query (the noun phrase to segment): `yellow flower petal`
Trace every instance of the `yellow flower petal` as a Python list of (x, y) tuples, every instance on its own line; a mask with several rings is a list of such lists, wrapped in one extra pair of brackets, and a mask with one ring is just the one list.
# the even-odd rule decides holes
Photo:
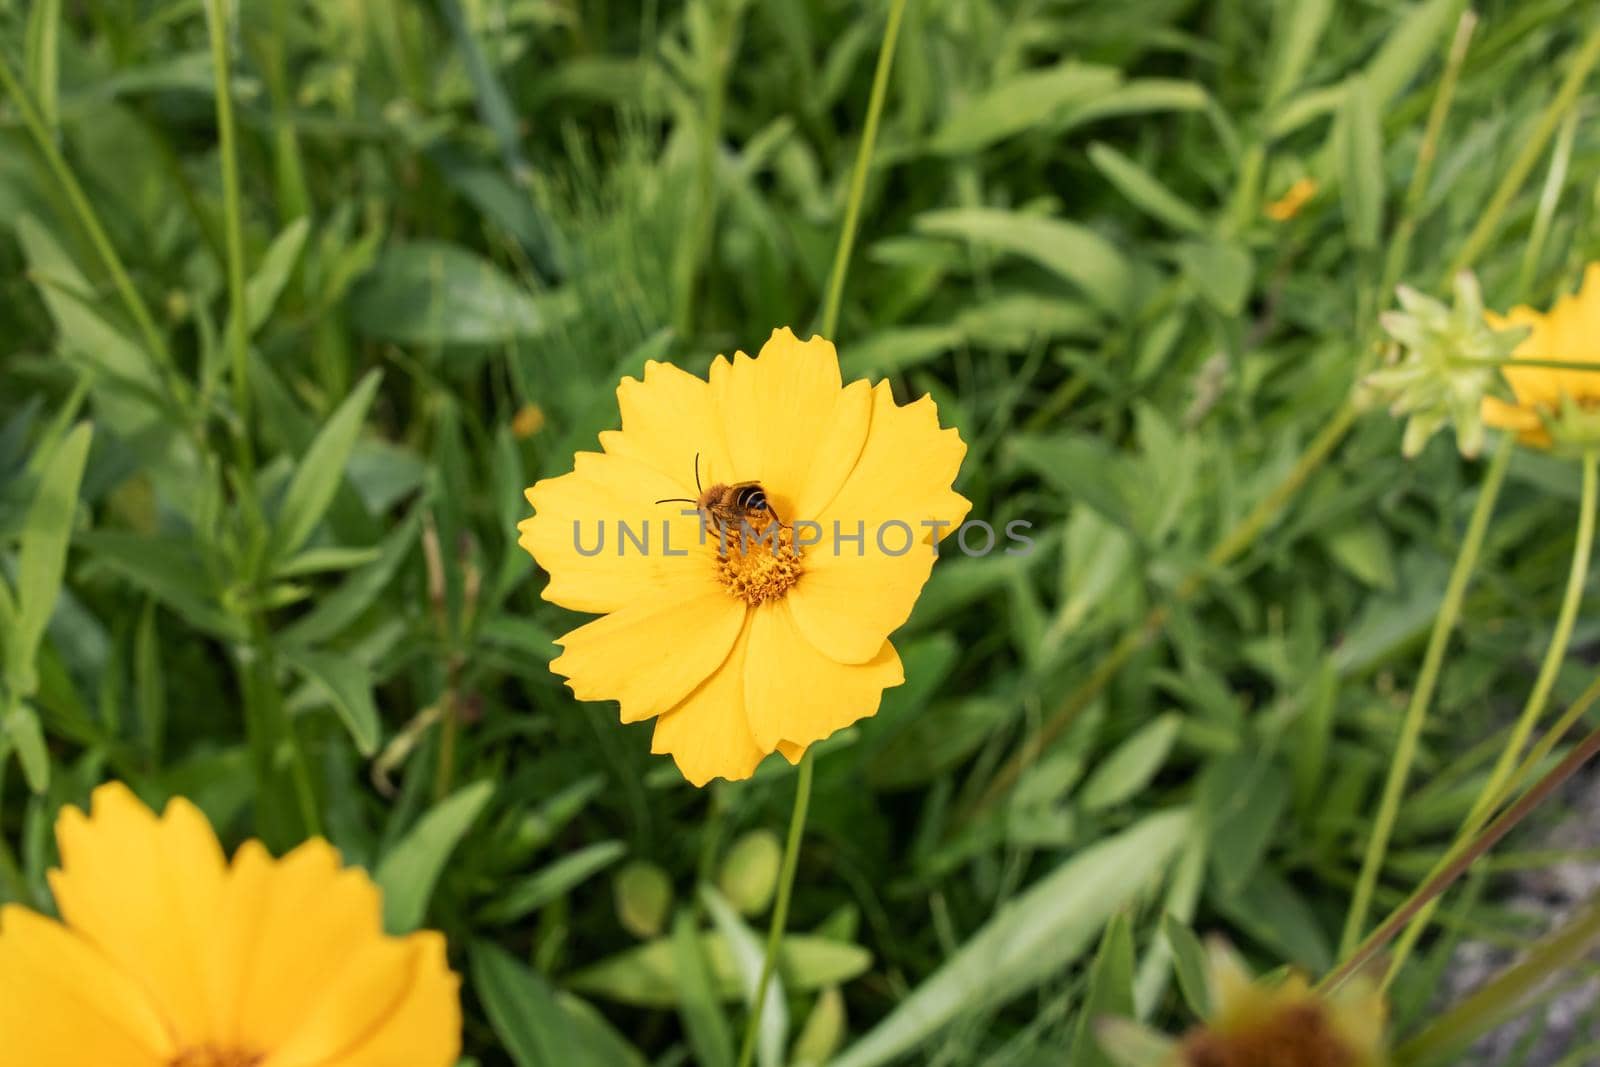
[(650, 360), (646, 367), (643, 381), (625, 377), (617, 389), (622, 429), (600, 435), (606, 453), (631, 457), (656, 469), (673, 481), (677, 491), (667, 495), (695, 497), (696, 455), (704, 486), (716, 480), (727, 481), (732, 467), (719, 408), (706, 381), (673, 365)]
[(685, 494), (682, 485), (638, 459), (601, 453), (579, 453), (572, 473), (538, 482), (526, 494), (536, 514), (519, 524), (520, 543), (551, 576), (542, 596), (546, 599), (577, 611), (608, 612), (639, 603), (679, 596), (685, 581), (714, 580), (715, 540), (705, 537), (698, 517), (683, 513), (694, 505), (655, 501)]
[[(895, 405), (887, 382), (874, 389), (874, 409), (867, 443), (846, 484), (820, 516), (822, 542), (805, 557), (806, 572), (789, 596), (797, 623), (810, 642), (834, 660), (861, 664), (875, 657), (890, 634), (906, 621), (934, 564), (933, 534), (948, 535), (964, 518), (971, 504), (950, 488), (966, 449), (956, 430), (939, 428), (936, 408), (929, 397), (903, 407)], [(862, 544), (845, 539), (863, 533)]]
[(657, 719), (652, 742), (652, 753), (670, 754), (687, 780), (700, 787), (718, 776), (732, 781), (748, 778), (766, 754), (754, 740), (747, 715), (744, 694), (748, 644), (748, 628), (743, 628), (726, 662), (678, 706)]
[(721, 356), (711, 365), (710, 382), (724, 421), (732, 466), (717, 482), (759, 481), (784, 522), (814, 517), (834, 497), (856, 463), (866, 439), (870, 415), (870, 387), (862, 380), (844, 389), (834, 344), (816, 336), (803, 343), (786, 327), (775, 330), (755, 360), (738, 352), (731, 364)]
[(884, 640), (876, 657), (858, 665), (837, 662), (816, 649), (801, 633), (785, 600), (762, 605), (753, 611), (745, 683), (747, 713), (757, 746), (770, 752), (783, 741), (800, 750), (877, 711), (883, 690), (905, 681), (900, 660), (892, 645)]
[(412, 952), (411, 979), (394, 1009), (361, 1043), (336, 1060), (329, 1060), (325, 1067), (387, 1067), (402, 1063), (410, 1067), (446, 1067), (455, 1063), (460, 1052), (461, 1015), (459, 1005), (459, 978), (447, 968), (444, 938), (434, 933), (420, 933), (405, 939)]
[(565, 652), (551, 663), (552, 670), (566, 678), (575, 695), (581, 700), (615, 700), (620, 703), (622, 722), (637, 722), (669, 711), (724, 663), (744, 622), (747, 606), (710, 580), (682, 583), (679, 598), (632, 605), (583, 625), (558, 639)]
[(90, 817), (71, 807), (63, 810), (56, 826), (63, 866), (49, 879), (63, 919), (147, 990), (163, 1016), (182, 1037), (215, 1033), (215, 1010), (203, 962), (212, 938), (209, 922), (217, 915), (223, 891), (224, 861), (219, 844), (203, 814), (182, 798), (172, 800), (160, 820), (124, 786), (115, 782), (94, 791)]
[(1484, 424), (1488, 427), (1516, 432), (1524, 443), (1540, 447), (1547, 447), (1552, 442), (1536, 410), (1516, 404), (1510, 404), (1496, 397), (1486, 396), (1481, 401), (1481, 413)]
[(218, 1036), (218, 1045), (276, 1050), (300, 1032), (304, 1018), (326, 997), (339, 972), (337, 964), (384, 940), (381, 925), (381, 900), (378, 891), (364, 871), (343, 867), (339, 854), (326, 842), (314, 839), (274, 862), (258, 843), (248, 843), (236, 855), (218, 933), (221, 980), (232, 993), (228, 1033)]
[(0, 909), (0, 1061), (27, 1067), (112, 1067), (165, 1067), (177, 1051), (148, 993), (109, 959), (60, 924), (12, 905)]

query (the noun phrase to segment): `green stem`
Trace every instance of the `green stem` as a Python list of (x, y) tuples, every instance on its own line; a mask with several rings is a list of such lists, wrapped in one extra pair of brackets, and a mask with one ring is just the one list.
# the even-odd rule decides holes
[(844, 284), (852, 254), (881, 116), (887, 93), (899, 30), (907, 0), (891, 0), (885, 34), (880, 46), (862, 138), (852, 174), (843, 226), (829, 278), (821, 319), (821, 335), (832, 340), (837, 327)]
[(1450, 638), (1459, 617), (1462, 602), (1477, 561), (1515, 444), (1515, 438), (1504, 434), (1486, 472), (1431, 632), (1416, 685), (1411, 696), (1347, 917), (1340, 952), (1347, 952), (1354, 947), (1366, 922), (1372, 898), (1393, 831)]
[(795, 796), (780, 873), (776, 900), (770, 924), (762, 969), (746, 1027), (738, 1063), (739, 1067), (749, 1067), (755, 1053), (766, 996), (777, 962), (784, 933), (797, 865), (799, 846), (807, 816), (813, 777), (813, 756), (808, 752), (801, 758)]
[(731, 64), (736, 25), (744, 4), (731, 5), (727, 11), (714, 10), (720, 5), (707, 4), (715, 24), (709, 31), (711, 38), (706, 44), (710, 61), (706, 66), (704, 113), (700, 124), (697, 166), (698, 199), (695, 204), (688, 240), (682, 242), (674, 268), (678, 302), (675, 323), (680, 338), (689, 337), (693, 327), (702, 262), (713, 253), (719, 195), (718, 158), (725, 106), (728, 68)]
[(1600, 23), (1596, 23), (1578, 50), (1557, 93), (1544, 109), (1518, 155), (1504, 173), (1487, 206), (1446, 273), (1446, 279), (1474, 262), (1495, 235), (1510, 204), (1537, 163), (1541, 154), (1567, 112), (1574, 104), (1586, 80), (1600, 58)]
[(170, 353), (147, 305), (139, 294), (94, 209), (32, 101), (16, 77), (4, 54), (0, 50), (0, 83), (15, 105), (24, 124), (82, 225), (125, 307), (140, 333), (150, 356), (169, 377), (169, 386), (177, 381)]
[(1451, 361), (1456, 365), (1466, 367), (1513, 367), (1551, 369), (1590, 373), (1600, 372), (1600, 362), (1594, 361), (1569, 360), (1512, 356), (1505, 358), (1457, 357)]
[(1380, 287), (1380, 298), (1386, 300), (1405, 269), (1417, 223), (1417, 216), (1431, 176), (1444, 124), (1453, 101), (1455, 89), (1478, 18), (1471, 9), (1463, 12), (1458, 22), (1440, 82), (1432, 103), (1399, 220), (1389, 245)]
[(1432, 903), (1482, 856), (1501, 840), (1600, 751), (1600, 728), (1589, 734), (1570, 754), (1542, 777), (1509, 809), (1473, 840), (1459, 842), (1448, 851), (1436, 873), (1429, 878), (1330, 972), (1316, 987), (1321, 992), (1331, 992), (1369, 964), (1390, 940)]
[(247, 331), (248, 315), (242, 225), (242, 210), (231, 87), (226, 17), (220, 0), (206, 0), (206, 11), (213, 66), (223, 190), (227, 272), (230, 305), (227, 342), (232, 361), (232, 380), (235, 414), (238, 421), (238, 444), (246, 485), (253, 483), (254, 460), (249, 427), (249, 384), (247, 372)]
[(1579, 962), (1600, 938), (1600, 897), (1596, 897), (1560, 928), (1537, 944), (1528, 954), (1434, 1020), (1425, 1029), (1396, 1049), (1395, 1058), (1399, 1064), (1420, 1064), (1466, 1046), (1478, 1037), (1516, 1015), (1534, 992), (1547, 985), (1552, 976)]
[[(1595, 529), (1595, 512), (1600, 493), (1600, 475), (1597, 471), (1597, 453), (1591, 450), (1582, 457), (1582, 491), (1578, 529), (1569, 574), (1554, 632), (1533, 687), (1510, 736), (1470, 811), (1458, 839), (1464, 841), (1484, 825), (1512, 783), (1514, 767), (1547, 703), (1571, 639), (1591, 558)], [(1436, 904), (1423, 908), (1397, 945), (1385, 982), (1392, 982), (1437, 910)]]

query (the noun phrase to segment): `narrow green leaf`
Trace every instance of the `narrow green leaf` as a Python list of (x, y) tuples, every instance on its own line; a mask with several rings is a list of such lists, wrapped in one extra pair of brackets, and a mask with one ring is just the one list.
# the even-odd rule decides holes
[(34, 660), (58, 597), (64, 573), (72, 522), (78, 506), (78, 492), (92, 436), (92, 428), (86, 423), (75, 427), (62, 441), (42, 470), (39, 485), (23, 523), (18, 568), (18, 632), (15, 640), (21, 679), (14, 687), (19, 696), (32, 695), (38, 682)]
[(1164, 913), (1161, 922), (1161, 932), (1171, 952), (1180, 990), (1191, 1011), (1199, 1018), (1209, 1017), (1211, 1010), (1207, 959), (1205, 950), (1199, 938), (1183, 923), (1170, 913)]
[(972, 208), (929, 212), (917, 217), (915, 225), (920, 232), (968, 240), (1031, 260), (1081, 289), (1104, 311), (1120, 318), (1132, 307), (1135, 285), (1132, 265), (1114, 245), (1090, 229), (1065, 220), (988, 208)]
[(268, 320), (301, 255), (309, 229), (309, 220), (302, 216), (289, 224), (269, 245), (252, 277), (247, 282), (248, 331), (253, 335)]
[(134, 668), (136, 703), (141, 731), (147, 752), (153, 764), (161, 766), (164, 745), (167, 710), (166, 683), (160, 656), (160, 644), (154, 599), (147, 599), (143, 608), (135, 634), (134, 651)]
[(1080, 800), (1084, 808), (1090, 811), (1105, 810), (1126, 801), (1145, 788), (1163, 766), (1183, 724), (1181, 716), (1169, 713), (1154, 720), (1129, 737), (1098, 765), (1083, 787)]
[(1269, 77), (1266, 93), (1266, 106), (1269, 111), (1300, 86), (1333, 9), (1333, 0), (1280, 0), (1276, 5)]
[(51, 776), (51, 762), (36, 712), (27, 703), (19, 703), (6, 715), (4, 732), (6, 739), (15, 749), (27, 783), (35, 795), (48, 792)]
[(1113, 1067), (1112, 1061), (1101, 1048), (1095, 1034), (1096, 1025), (1103, 1019), (1128, 1017), (1134, 1013), (1134, 946), (1131, 926), (1127, 911), (1118, 913), (1107, 926), (1089, 976), (1088, 991), (1078, 1020), (1066, 1067)]
[(695, 1062), (703, 1067), (733, 1067), (735, 1060), (733, 1037), (719, 1001), (718, 994), (702, 939), (696, 929), (692, 912), (684, 908), (677, 914), (672, 926), (672, 947), (678, 997), (677, 1005)]
[(600, 1067), (596, 1060), (581, 1055), (571, 1023), (545, 979), (494, 944), (479, 941), (470, 952), (472, 981), (497, 1036), (517, 1067), (573, 1067), (590, 1064)]
[(502, 924), (517, 921), (564, 895), (618, 860), (626, 853), (626, 847), (621, 841), (605, 841), (589, 845), (561, 858), (513, 884), (482, 912), (483, 921), (492, 924)]
[(282, 645), (279, 650), (288, 665), (307, 680), (328, 702), (342, 721), (361, 755), (369, 758), (375, 754), (381, 741), (382, 729), (372, 692), (375, 682), (367, 666), (348, 656), (321, 652), (290, 645)]
[(377, 558), (346, 577), (338, 587), (318, 600), (311, 610), (283, 630), (282, 637), (287, 642), (311, 646), (321, 644), (336, 636), (371, 607), (385, 589), (414, 545), (421, 527), (422, 508), (418, 506), (381, 541)]
[(1178, 249), (1178, 260), (1187, 280), (1204, 299), (1224, 315), (1236, 316), (1242, 311), (1252, 289), (1254, 277), (1254, 262), (1248, 250), (1236, 243), (1214, 240), (1187, 242)]
[(1177, 230), (1197, 233), (1205, 230), (1206, 222), (1199, 212), (1165, 186), (1145, 169), (1111, 146), (1103, 143), (1095, 143), (1088, 148), (1090, 161), (1132, 204), (1153, 217)]
[(1193, 821), (1186, 810), (1150, 815), (1129, 829), (1100, 841), (1042, 878), (1005, 906), (903, 1000), (886, 1018), (837, 1058), (830, 1067), (873, 1067), (896, 1060), (963, 1015), (996, 1005), (1047, 979), (1078, 958), (1113, 915), (1152, 884), (1193, 829)]
[(1358, 76), (1350, 81), (1333, 137), (1341, 176), (1341, 195), (1345, 212), (1346, 225), (1352, 244), (1358, 248), (1369, 249), (1376, 247), (1379, 239), (1383, 212), (1384, 180), (1382, 134), (1376, 101), (1365, 79)]
[(62, 0), (34, 0), (30, 6), (26, 30), (25, 74), (28, 89), (47, 127), (54, 130), (58, 123), (60, 82), (59, 73), (60, 29), (62, 18)]
[(381, 373), (375, 369), (365, 376), (335, 410), (314, 439), (298, 465), (290, 482), (276, 520), (270, 557), (274, 561), (283, 559), (299, 548), (312, 533), (330, 504), (344, 476), (345, 468), (381, 379)]
[(550, 309), (546, 302), (537, 300), (493, 264), (460, 246), (431, 241), (416, 241), (388, 246), (369, 275), (350, 294), (350, 313), (355, 326), (370, 337), (412, 344), (496, 344), (539, 335), (547, 328)]
[(449, 856), (493, 795), (495, 787), (491, 781), (481, 781), (462, 788), (427, 812), (381, 861), (374, 877), (384, 896), (385, 929), (394, 934), (408, 933), (421, 925), (438, 879)]
[[(764, 943), (745, 923), (732, 906), (710, 885), (701, 885), (700, 890), (703, 903), (732, 958), (746, 1004), (754, 1011), (765, 955)], [(757, 1043), (757, 1061), (764, 1067), (779, 1067), (788, 1037), (789, 1020), (783, 975), (774, 967), (762, 1005)]]
[(970, 152), (1049, 121), (1074, 105), (1081, 105), (1115, 88), (1122, 79), (1116, 68), (1069, 62), (1048, 69), (1023, 71), (1008, 78), (960, 106), (933, 136), (931, 148), (938, 153), (951, 154)]

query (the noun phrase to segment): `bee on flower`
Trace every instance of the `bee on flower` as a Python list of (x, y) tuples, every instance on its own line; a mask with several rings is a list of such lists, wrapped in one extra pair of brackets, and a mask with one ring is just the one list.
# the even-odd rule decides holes
[(571, 473), (540, 481), (526, 493), (535, 513), (519, 525), (521, 544), (550, 575), (544, 599), (599, 617), (559, 638), (564, 653), (551, 663), (580, 700), (617, 700), (624, 723), (654, 718), (653, 752), (669, 753), (690, 783), (744, 779), (773, 751), (796, 763), (809, 746), (877, 710), (883, 689), (903, 682), (901, 663), (889, 636), (906, 621), (932, 568), (938, 539), (960, 525), (971, 505), (951, 488), (966, 449), (955, 429), (942, 428), (930, 397), (900, 406), (886, 383), (843, 382), (835, 345), (819, 337), (802, 342), (787, 328), (774, 331), (757, 356), (717, 357), (706, 380), (664, 362), (648, 363), (642, 381), (625, 377), (617, 389), (622, 428), (600, 435), (601, 451), (578, 453)]

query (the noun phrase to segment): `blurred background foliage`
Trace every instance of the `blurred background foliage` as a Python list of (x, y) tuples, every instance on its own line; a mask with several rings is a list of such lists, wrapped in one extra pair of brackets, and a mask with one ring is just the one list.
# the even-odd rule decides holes
[[(251, 0), (227, 16), (240, 196), (225, 187), (207, 6), (192, 0), (13, 0), (0, 6), (0, 50), (14, 75), (0, 127), (0, 617), (4, 632), (0, 897), (47, 908), (53, 814), (106, 776), (198, 801), (231, 841), (261, 835), (277, 850), (319, 831), (385, 885), (390, 926), (442, 928), (466, 977), (467, 1050), (482, 1065), (730, 1063), (774, 878), (793, 772), (775, 761), (748, 783), (693, 790), (609, 707), (577, 704), (547, 669), (553, 638), (578, 620), (537, 598), (544, 579), (514, 543), (525, 485), (560, 472), (615, 419), (614, 383), (656, 357), (702, 372), (714, 353), (757, 347), (774, 325), (814, 326), (835, 249), (886, 11), (858, 0), (622, 4), (612, 0)], [(1591, 15), (1570, 0), (1486, 0), (1428, 183), (1407, 195), (1462, 0), (1016, 0), (913, 0), (907, 5), (838, 332), (847, 375), (889, 376), (903, 399), (930, 392), (970, 446), (959, 487), (990, 522), (1032, 521), (1036, 553), (942, 561), (899, 644), (908, 674), (875, 717), (825, 746), (763, 1063), (1102, 1064), (1085, 1021), (1121, 1010), (1180, 1025), (1196, 995), (1194, 933), (1223, 932), (1260, 965), (1330, 966), (1414, 670), (1480, 476), (1444, 439), (1403, 462), (1397, 424), (1380, 413), (1358, 419), (1281, 515), (1219, 568), (1208, 550), (1282, 479), (1376, 356), (1375, 314), (1396, 279), (1442, 293), (1453, 257), (1555, 89)], [(1519, 454), (1489, 538), (1377, 893), (1377, 915), (1409, 893), (1465, 816), (1534, 672), (1571, 551), (1578, 476), (1569, 463)], [(1568, 122), (1475, 258), (1491, 306), (1548, 302), (1597, 251), (1594, 124)], [(1399, 1029), (1423, 1019), (1457, 941), (1522, 945), (1543, 923), (1505, 907), (1492, 877), (1446, 911), (1395, 990)], [(1171, 610), (1096, 699), (1066, 721), (1062, 701), (1160, 604)], [(243, 239), (248, 315), (230, 324), (227, 250), (233, 226)], [(1267, 207), (1305, 177), (1317, 192), (1298, 212)], [(1556, 685), (1563, 705), (1586, 680), (1576, 657)]]

